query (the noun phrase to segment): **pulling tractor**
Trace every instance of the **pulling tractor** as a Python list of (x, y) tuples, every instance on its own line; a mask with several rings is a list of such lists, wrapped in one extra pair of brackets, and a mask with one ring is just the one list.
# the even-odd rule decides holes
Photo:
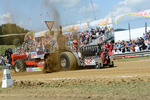
[[(74, 70), (87, 67), (88, 66), (95, 66), (96, 69), (99, 69), (105, 66), (113, 67), (114, 66), (113, 57), (114, 56), (110, 55), (111, 51), (106, 48), (102, 48), (101, 45), (102, 44), (107, 42), (107, 39), (106, 41), (102, 41), (102, 43), (93, 43), (85, 45), (81, 47), (78, 47), (78, 49), (74, 50), (63, 48), (63, 45), (67, 43), (68, 42), (63, 42), (65, 39), (63, 35), (62, 34), (62, 30), (60, 26), (60, 35), (57, 42), (58, 46), (60, 46), (58, 51), (54, 53), (46, 54), (44, 58), (45, 59), (44, 70), (42, 71), (47, 72), (51, 72), (61, 70), (67, 71), (70, 70)], [(58, 69), (55, 69), (56, 65)], [(61, 40), (62, 40), (62, 41), (58, 41)]]
[[(72, 50), (68, 50), (58, 53), (57, 54), (58, 57), (53, 59), (49, 60), (48, 58), (45, 58), (45, 61), (44, 72), (51, 72), (53, 71), (51, 67), (54, 66), (59, 66), (60, 70), (68, 71), (70, 70), (74, 70), (82, 68), (84, 68), (88, 67), (88, 68), (92, 66), (95, 66), (96, 69), (99, 69), (106, 66), (113, 67), (114, 65), (113, 56), (109, 55), (109, 51), (107, 49), (103, 49), (103, 51), (100, 44), (93, 44), (95, 45), (91, 44), (93, 45), (86, 45), (80, 48), (78, 52)], [(48, 63), (51, 62), (55, 63), (55, 65), (50, 65), (52, 64), (48, 65), (47, 63)], [(50, 56), (52, 55), (57, 55), (55, 54), (50, 54)], [(53, 58), (55, 56), (51, 57)]]
[[(66, 45), (66, 42), (62, 43), (64, 42), (61, 42), (66, 39), (64, 37), (62, 34), (62, 27), (60, 27), (60, 35), (58, 35), (59, 39), (57, 39), (57, 44), (61, 46), (58, 51), (53, 53), (35, 52), (31, 53), (31, 57), (33, 55), (32, 59), (28, 59), (27, 55), (26, 54), (22, 55), (18, 55), (14, 54), (11, 55), (12, 61), (12, 66), (14, 66), (15, 73), (16, 72), (21, 72), (26, 70), (24, 69), (28, 70), (26, 71), (39, 70), (43, 68), (43, 72), (51, 72), (61, 70), (67, 71), (70, 70), (75, 70), (80, 68), (84, 68), (88, 66), (95, 66), (96, 69), (99, 69), (105, 66), (114, 67), (113, 56), (109, 54), (112, 53), (106, 48), (102, 48), (101, 45), (103, 43), (93, 43), (85, 45), (80, 47), (76, 50), (74, 50), (63, 48), (63, 45)], [(47, 22), (46, 20), (47, 27), (48, 25), (49, 30), (51, 30), (53, 24)], [(59, 40), (63, 40), (61, 41), (58, 41)], [(35, 68), (35, 69), (33, 68), (34, 66)], [(105, 43), (107, 42), (106, 40)], [(104, 41), (103, 42), (104, 44)]]

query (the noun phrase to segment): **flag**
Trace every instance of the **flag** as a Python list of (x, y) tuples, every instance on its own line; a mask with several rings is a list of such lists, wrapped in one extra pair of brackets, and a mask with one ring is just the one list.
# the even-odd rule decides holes
[(137, 16), (141, 17), (150, 18), (150, 9), (146, 9), (148, 10), (143, 10), (139, 12), (129, 13), (120, 15), (115, 18), (115, 24), (117, 24), (118, 20), (123, 17), (129, 15)]
[(67, 25), (67, 20), (66, 13), (66, 9), (64, 9), (64, 13), (66, 22), (66, 27)]
[(40, 14), (41, 20), (43, 20), (43, 16), (44, 15)]
[(48, 12), (47, 11), (47, 15), (50, 19), (50, 16)]
[(64, 14), (66, 17), (66, 9), (64, 9)]
[(31, 23), (31, 18), (29, 18), (29, 23)]
[(91, 0), (91, 4), (94, 15), (96, 21), (96, 15), (95, 14), (93, 2)]
[(94, 8), (92, 0), (91, 2), (92, 10)]

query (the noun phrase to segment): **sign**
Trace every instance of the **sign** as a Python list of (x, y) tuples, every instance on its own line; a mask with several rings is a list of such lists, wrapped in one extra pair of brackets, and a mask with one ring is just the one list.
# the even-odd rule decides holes
[(37, 52), (31, 52), (31, 58), (35, 58), (33, 57), (37, 56)]
[(13, 81), (11, 77), (10, 73), (8, 69), (4, 69), (3, 77), (2, 84), (2, 88), (6, 88), (12, 85), (13, 85)]
[(50, 32), (54, 24), (54, 21), (45, 21), (46, 24), (49, 30)]
[(31, 58), (43, 58), (45, 53), (44, 51), (39, 51), (35, 52), (31, 52)]

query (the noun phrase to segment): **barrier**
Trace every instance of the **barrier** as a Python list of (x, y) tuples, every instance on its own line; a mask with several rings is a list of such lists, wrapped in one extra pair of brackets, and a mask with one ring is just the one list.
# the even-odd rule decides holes
[(126, 58), (137, 57), (146, 56), (150, 56), (150, 51), (143, 51), (139, 52), (131, 52), (118, 54), (113, 54), (114, 58), (115, 59), (122, 58)]
[(10, 73), (8, 69), (4, 69), (3, 77), (2, 84), (2, 88), (6, 88), (13, 85), (13, 81), (11, 77)]

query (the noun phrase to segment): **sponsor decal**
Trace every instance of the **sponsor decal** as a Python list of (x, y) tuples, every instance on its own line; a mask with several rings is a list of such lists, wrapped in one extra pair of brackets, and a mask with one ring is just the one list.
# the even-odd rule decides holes
[(42, 71), (44, 67), (35, 67), (33, 68), (26, 68), (27, 73), (28, 72), (41, 71)]
[(37, 64), (41, 65), (44, 65), (44, 61), (42, 61)]

